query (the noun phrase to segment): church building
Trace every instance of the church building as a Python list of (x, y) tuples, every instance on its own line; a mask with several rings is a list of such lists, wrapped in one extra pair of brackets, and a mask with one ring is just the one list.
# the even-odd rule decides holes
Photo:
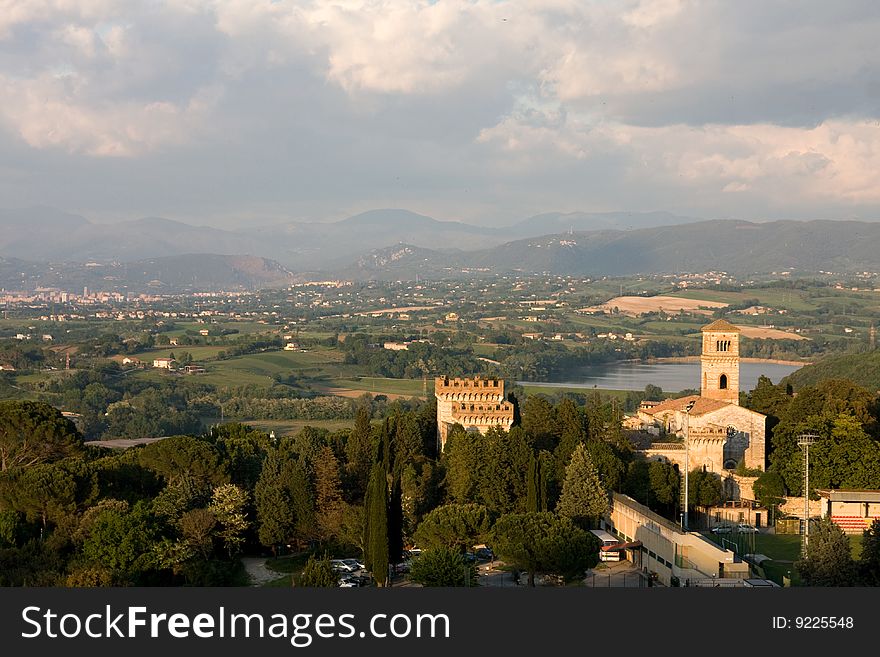
[[(726, 320), (721, 319), (702, 327), (702, 341), (700, 394), (657, 402), (643, 402), (638, 412), (637, 423), (641, 428), (658, 430), (677, 437), (679, 441), (655, 443), (646, 451), (649, 458), (656, 457), (671, 461), (683, 468), (687, 450), (690, 470), (704, 466), (708, 471), (720, 474), (735, 467), (741, 459), (748, 468), (765, 469), (765, 432), (766, 416), (739, 406), (739, 351), (740, 329)], [(683, 440), (688, 436), (688, 449), (686, 450)]]

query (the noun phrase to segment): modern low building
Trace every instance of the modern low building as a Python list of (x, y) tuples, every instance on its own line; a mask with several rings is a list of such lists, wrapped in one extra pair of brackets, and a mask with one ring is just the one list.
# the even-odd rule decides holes
[(731, 550), (723, 549), (696, 532), (688, 532), (626, 495), (613, 492), (611, 506), (605, 521), (606, 528), (626, 544), (626, 558), (647, 573), (654, 573), (660, 583), (670, 587), (676, 580), (680, 586), (742, 586), (742, 581), (750, 577), (750, 566)]

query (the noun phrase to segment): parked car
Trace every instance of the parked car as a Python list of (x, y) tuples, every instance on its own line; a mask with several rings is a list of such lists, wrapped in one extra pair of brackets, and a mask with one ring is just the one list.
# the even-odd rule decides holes
[(494, 554), (492, 550), (486, 546), (482, 548), (478, 548), (475, 552), (476, 557), (481, 560), (494, 560)]
[(712, 528), (710, 531), (714, 534), (724, 534), (731, 533), (732, 529), (729, 525), (720, 525)]
[(355, 568), (346, 563), (345, 564), (345, 560), (338, 559), (334, 559), (330, 561), (331, 568), (338, 573), (349, 573), (353, 572), (358, 569)]
[(353, 576), (344, 576), (340, 578), (338, 586), (344, 588), (354, 588), (362, 586), (362, 583), (360, 578)]
[(758, 533), (758, 529), (751, 525), (747, 523), (740, 523), (738, 526), (738, 531), (741, 533)]
[(365, 567), (363, 563), (356, 559), (350, 558), (345, 559), (341, 559), (340, 561), (345, 564), (354, 571), (363, 570)]

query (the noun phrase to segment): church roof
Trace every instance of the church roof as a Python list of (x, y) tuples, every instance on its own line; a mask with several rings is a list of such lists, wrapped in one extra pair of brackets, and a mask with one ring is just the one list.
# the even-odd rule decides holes
[(694, 401), (695, 403), (689, 415), (696, 416), (711, 412), (730, 405), (728, 402), (708, 398), (697, 395), (690, 395), (681, 398), (665, 400), (652, 408), (647, 409), (642, 412), (652, 415), (665, 411), (679, 411), (683, 412), (690, 401)]
[(700, 330), (704, 332), (709, 331), (741, 332), (740, 327), (736, 326), (724, 319), (719, 319), (711, 323), (702, 327)]

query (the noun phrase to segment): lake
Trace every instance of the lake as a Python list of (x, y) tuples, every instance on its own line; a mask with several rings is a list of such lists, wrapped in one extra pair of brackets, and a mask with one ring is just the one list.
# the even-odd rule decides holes
[[(700, 388), (700, 362), (658, 362), (652, 363), (620, 362), (582, 368), (574, 372), (568, 372), (563, 379), (551, 382), (517, 382), (531, 386), (621, 390), (643, 390), (647, 384), (653, 384), (668, 392)], [(755, 387), (758, 379), (761, 375), (769, 377), (776, 384), (784, 377), (800, 368), (796, 365), (788, 365), (769, 362), (740, 362), (740, 390), (747, 392)]]

